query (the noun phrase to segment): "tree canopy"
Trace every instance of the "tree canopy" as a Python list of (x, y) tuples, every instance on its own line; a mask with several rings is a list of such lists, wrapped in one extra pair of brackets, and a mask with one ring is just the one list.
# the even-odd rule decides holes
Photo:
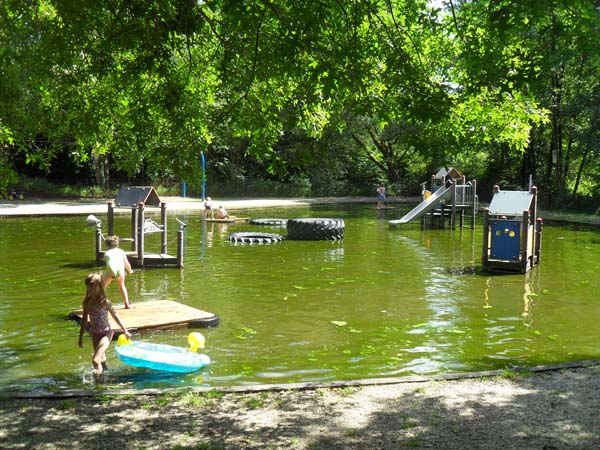
[(598, 1), (570, 1), (523, 2), (515, 0), (318, 0), (297, 3), (286, 0), (161, 0), (147, 3), (137, 0), (7, 0), (0, 4), (0, 165), (5, 186), (14, 180), (15, 160), (22, 159), (40, 169), (52, 172), (54, 162), (68, 159), (74, 166), (92, 168), (97, 183), (106, 184), (114, 172), (199, 182), (198, 161), (201, 150), (209, 155), (214, 175), (251, 174), (290, 180), (302, 175), (314, 185), (328, 171), (348, 183), (414, 183), (441, 165), (454, 165), (470, 176), (520, 186), (532, 174), (557, 201), (567, 195), (593, 195), (599, 192), (597, 138), (599, 45), (596, 36), (600, 17)]

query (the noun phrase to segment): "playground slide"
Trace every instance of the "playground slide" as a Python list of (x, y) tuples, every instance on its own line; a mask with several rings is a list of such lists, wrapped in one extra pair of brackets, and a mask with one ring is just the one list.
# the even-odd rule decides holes
[(436, 207), (439, 201), (445, 199), (452, 199), (452, 183), (447, 183), (444, 187), (440, 188), (427, 199), (422, 202), (400, 219), (388, 221), (390, 225), (396, 225), (408, 223), (415, 219), (421, 218), (424, 215)]

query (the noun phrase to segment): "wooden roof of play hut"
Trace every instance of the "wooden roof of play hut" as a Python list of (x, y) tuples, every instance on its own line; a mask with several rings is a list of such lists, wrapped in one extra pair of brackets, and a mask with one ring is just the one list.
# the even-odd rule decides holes
[(443, 167), (438, 170), (438, 171), (434, 176), (436, 180), (441, 180), (441, 179), (450, 177), (454, 179), (458, 179), (462, 176), (460, 172), (456, 169), (451, 167), (452, 168), (447, 168)]
[(119, 191), (115, 200), (115, 206), (123, 208), (128, 207), (137, 207), (140, 202), (144, 203), (146, 207), (159, 207), (161, 202), (154, 188), (146, 186), (123, 186)]

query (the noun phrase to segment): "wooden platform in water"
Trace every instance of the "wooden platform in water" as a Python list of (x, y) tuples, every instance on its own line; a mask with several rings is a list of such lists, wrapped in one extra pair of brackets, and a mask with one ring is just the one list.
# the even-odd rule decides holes
[(227, 217), (229, 218), (221, 219), (212, 219), (206, 218), (208, 219), (202, 219), (203, 221), (217, 223), (226, 223), (245, 222), (247, 221), (251, 218), (233, 217)]
[[(197, 328), (214, 326), (218, 324), (219, 319), (215, 314), (201, 310), (170, 300), (161, 300), (132, 303), (133, 308), (125, 309), (123, 304), (113, 303), (119, 317), (128, 330), (134, 329), (138, 330), (168, 328), (173, 328), (183, 326), (188, 326), (192, 328)], [(82, 309), (71, 313), (68, 317), (75, 320), (80, 323), (82, 319)], [(109, 318), (112, 329), (118, 332), (120, 328), (114, 321), (109, 313)]]
[[(177, 265), (178, 263), (177, 257), (172, 255), (155, 253), (145, 253), (143, 259), (143, 266), (160, 266)], [(135, 252), (127, 252), (128, 258), (131, 264), (138, 267), (140, 266), (137, 253)]]
[[(137, 267), (145, 266), (146, 267), (153, 267), (176, 266), (179, 264), (177, 257), (169, 254), (153, 253), (145, 253), (144, 256), (143, 264), (140, 264), (137, 252), (131, 251), (125, 251), (128, 259), (132, 266)], [(104, 264), (104, 250), (98, 254), (98, 263)]]

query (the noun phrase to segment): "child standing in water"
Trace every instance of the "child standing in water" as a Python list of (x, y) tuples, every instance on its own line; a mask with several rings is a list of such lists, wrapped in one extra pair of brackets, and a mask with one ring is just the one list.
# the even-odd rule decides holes
[(110, 325), (108, 317), (109, 312), (114, 320), (121, 328), (126, 337), (129, 339), (131, 335), (124, 326), (106, 295), (103, 285), (102, 275), (99, 273), (92, 273), (87, 276), (85, 281), (86, 287), (86, 293), (83, 303), (83, 311), (81, 320), (78, 346), (83, 349), (83, 335), (88, 323), (94, 351), (92, 359), (95, 374), (100, 375), (106, 368), (106, 352), (113, 337), (113, 331)]
[(129, 301), (127, 289), (125, 285), (125, 278), (126, 274), (132, 274), (133, 272), (125, 252), (118, 247), (119, 243), (119, 236), (109, 236), (105, 241), (105, 242), (109, 248), (105, 253), (106, 270), (104, 274), (104, 288), (108, 287), (108, 286), (115, 277), (116, 279), (125, 304), (125, 308), (128, 309), (132, 306)]
[(377, 188), (377, 209), (381, 209), (385, 208), (386, 190), (385, 186), (381, 185)]
[(204, 204), (204, 211), (203, 216), (206, 221), (208, 214), (209, 210), (212, 218), (210, 219), (214, 219), (214, 211), (211, 197), (206, 197)]

